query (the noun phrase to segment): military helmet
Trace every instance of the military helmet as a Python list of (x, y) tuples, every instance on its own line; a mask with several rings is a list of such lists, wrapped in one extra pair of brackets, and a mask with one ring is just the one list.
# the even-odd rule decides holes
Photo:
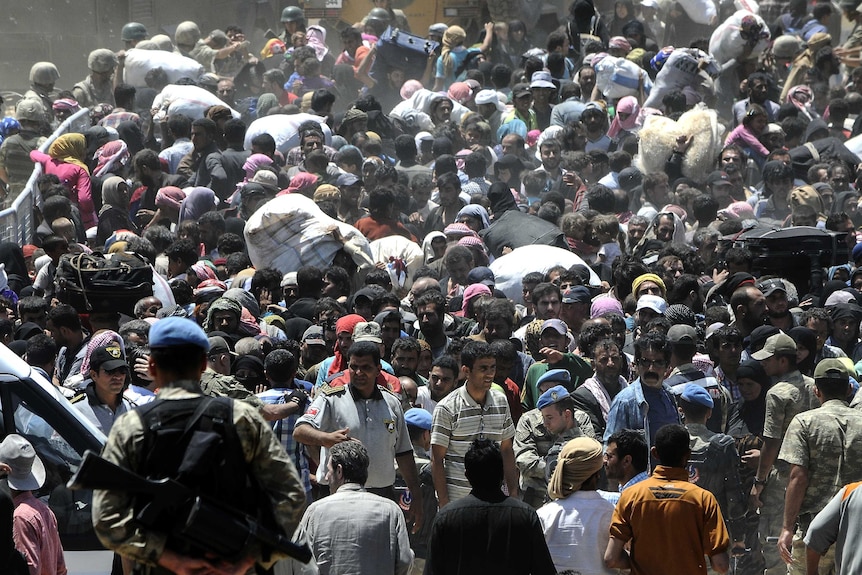
[(52, 85), (61, 77), (56, 66), (50, 62), (36, 62), (31, 68), (29, 78), (31, 84), (36, 84), (45, 86)]
[(16, 106), (16, 116), (19, 121), (24, 121), (39, 122), (45, 117), (43, 105), (39, 101), (30, 98), (26, 98), (19, 101)]
[(366, 20), (375, 20), (388, 23), (392, 20), (389, 12), (384, 8), (378, 7), (374, 7), (368, 14)]
[(175, 42), (177, 46), (184, 46), (193, 47), (201, 37), (201, 33), (197, 23), (190, 21), (184, 21), (177, 26), (175, 33)]
[(281, 23), (296, 22), (305, 22), (305, 16), (303, 11), (300, 7), (296, 6), (289, 6), (284, 8), (281, 15)]
[(99, 73), (106, 73), (114, 70), (118, 64), (118, 60), (117, 57), (113, 51), (106, 49), (98, 49), (90, 52), (88, 59), (88, 67), (91, 71)]
[(148, 35), (146, 27), (142, 24), (137, 22), (129, 22), (122, 27), (121, 36), (122, 41), (127, 42), (145, 40)]

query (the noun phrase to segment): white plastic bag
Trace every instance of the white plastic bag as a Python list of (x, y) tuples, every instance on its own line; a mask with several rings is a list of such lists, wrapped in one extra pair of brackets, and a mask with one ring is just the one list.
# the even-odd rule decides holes
[(713, 77), (717, 76), (720, 70), (713, 57), (698, 49), (690, 48), (677, 48), (671, 53), (658, 73), (653, 88), (644, 104), (644, 108), (661, 108), (662, 98), (668, 93), (681, 91), (688, 86), (697, 89), (704, 79), (700, 73), (701, 69), (699, 65), (700, 60), (704, 59), (708, 62), (702, 70), (708, 75)]
[(643, 78), (644, 88), (645, 93), (649, 94), (652, 88), (652, 83), (647, 73), (635, 63), (625, 59), (610, 56), (606, 56), (597, 62), (594, 66), (596, 73), (596, 83), (600, 91), (609, 99), (616, 100), (624, 97), (637, 95), (640, 79)]
[(126, 53), (123, 75), (124, 82), (137, 88), (147, 87), (145, 76), (151, 69), (160, 68), (166, 73), (169, 83), (173, 83), (185, 77), (196, 80), (205, 72), (203, 66), (195, 60), (175, 53), (158, 50), (149, 50), (129, 49)]
[[(510, 299), (517, 303), (523, 303), (522, 282), (523, 276), (531, 272), (544, 273), (558, 264), (568, 268), (575, 265), (583, 265), (589, 267), (586, 262), (574, 253), (564, 249), (553, 246), (541, 245), (530, 245), (517, 248), (511, 252), (494, 260), (489, 267), (494, 272), (495, 280), (495, 288), (500, 290)], [(601, 281), (595, 272), (590, 268), (590, 285), (600, 285)]]
[(246, 150), (251, 150), (251, 142), (254, 137), (264, 133), (271, 135), (275, 141), (277, 149), (285, 155), (290, 149), (299, 145), (298, 127), (303, 123), (310, 120), (317, 122), (324, 134), (324, 143), (328, 146), (331, 142), (331, 131), (324, 118), (320, 116), (304, 113), (290, 115), (278, 114), (256, 119), (249, 126), (246, 132), (244, 146)]
[[(153, 115), (156, 122), (162, 121), (168, 116), (174, 114), (183, 114), (193, 119), (203, 118), (205, 110), (214, 105), (226, 106), (224, 102), (215, 95), (200, 87), (189, 85), (178, 85), (172, 84), (167, 86), (156, 96), (152, 108), (158, 111)], [(239, 112), (231, 109), (232, 117), (240, 118)]]
[(716, 3), (714, 0), (677, 0), (680, 5), (692, 21), (694, 21), (696, 24), (707, 25), (713, 24), (718, 14)]
[[(746, 10), (738, 10), (716, 29), (710, 38), (709, 51), (719, 64), (722, 65), (733, 60), (740, 60), (745, 53), (745, 60), (756, 60), (769, 44), (769, 28), (761, 17)], [(746, 54), (746, 40), (742, 38), (740, 31), (744, 17), (753, 17), (764, 34), (757, 39), (751, 51)]]
[(244, 231), (249, 256), (255, 269), (272, 268), (283, 274), (293, 272), (306, 265), (327, 268), (331, 265), (335, 255), (344, 245), (333, 237), (330, 230), (337, 227), (343, 237), (360, 249), (370, 260), (371, 252), (367, 239), (355, 228), (331, 218), (322, 212), (312, 200), (300, 194), (287, 194), (275, 198), (257, 209), (246, 224)]

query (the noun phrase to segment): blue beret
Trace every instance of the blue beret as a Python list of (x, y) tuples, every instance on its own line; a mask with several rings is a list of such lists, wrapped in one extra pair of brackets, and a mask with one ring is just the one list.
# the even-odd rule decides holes
[(195, 321), (189, 319), (177, 317), (168, 317), (156, 321), (152, 326), (149, 332), (149, 346), (153, 348), (186, 345), (196, 345), (205, 351), (209, 351), (209, 340), (204, 332)]
[(563, 385), (558, 385), (548, 390), (541, 395), (537, 403), (537, 408), (540, 409), (558, 402), (570, 397), (569, 391)]
[(406, 424), (412, 426), (431, 431), (432, 427), (432, 415), (427, 410), (420, 408), (412, 408), (407, 410), (404, 414)]
[(714, 402), (708, 390), (701, 386), (695, 383), (688, 383), (683, 390), (681, 397), (684, 400), (689, 403), (695, 404), (712, 409), (714, 406)]
[(567, 369), (551, 369), (541, 376), (539, 378), (536, 383), (537, 389), (541, 387), (544, 382), (555, 382), (563, 384), (571, 384), (571, 376)]

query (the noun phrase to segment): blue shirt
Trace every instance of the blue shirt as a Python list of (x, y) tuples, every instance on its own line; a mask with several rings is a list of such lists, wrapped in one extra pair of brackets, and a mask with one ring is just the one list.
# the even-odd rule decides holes
[[(623, 429), (644, 430), (646, 435), (649, 439), (648, 448), (652, 443), (658, 428), (653, 431), (653, 426), (657, 424), (674, 423), (679, 423), (679, 417), (675, 407), (669, 410), (669, 406), (675, 406), (671, 393), (671, 389), (663, 383), (661, 390), (657, 390), (662, 401), (649, 402), (644, 392), (645, 388), (637, 378), (633, 383), (618, 393), (611, 404), (606, 428), (603, 440), (605, 444), (614, 433)], [(658, 410), (660, 415), (656, 417), (649, 415), (654, 410)]]
[[(294, 430), (297, 419), (303, 415), (308, 405), (308, 400), (305, 405), (301, 405), (297, 412), (283, 419), (271, 422), (274, 433), (288, 454), (292, 457), (307, 494), (311, 491), (309, 466), (302, 445), (296, 442), (293, 437)], [(285, 404), (285, 394), (289, 394), (294, 389), (300, 389), (310, 394), (313, 387), (311, 383), (304, 380), (294, 379), (294, 388), (273, 388), (256, 395), (265, 405)]]

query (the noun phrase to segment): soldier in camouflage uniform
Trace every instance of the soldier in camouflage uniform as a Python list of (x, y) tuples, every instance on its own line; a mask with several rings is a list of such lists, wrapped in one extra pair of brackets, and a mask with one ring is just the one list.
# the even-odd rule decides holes
[(113, 91), (113, 77), (118, 64), (117, 56), (109, 49), (98, 49), (91, 52), (88, 57), (88, 66), (90, 73), (84, 80), (74, 85), (71, 92), (81, 108), (91, 108), (100, 103), (105, 103), (115, 106)]
[[(166, 545), (168, 534), (145, 529), (134, 521), (138, 503), (136, 494), (127, 492), (95, 490), (93, 500), (93, 519), (96, 533), (105, 546), (137, 564), (135, 573), (163, 574), (181, 571), (220, 572), (224, 567), (219, 559), (191, 557)], [(233, 425), (247, 470), (261, 490), (260, 496), (272, 513), (279, 528), (288, 537), (295, 531), (305, 505), (305, 493), (295, 466), (257, 410), (241, 402), (232, 402)], [(206, 364), (206, 355), (209, 345), (205, 334), (194, 322), (183, 318), (170, 317), (157, 321), (149, 333), (151, 351), (149, 369), (164, 405), (180, 400), (200, 398), (199, 379)], [(144, 428), (142, 416), (136, 409), (122, 415), (115, 422), (102, 453), (105, 459), (134, 472), (147, 473), (143, 468), (149, 454), (141, 452), (150, 431)], [(248, 549), (248, 555), (229, 567), (244, 574), (255, 562), (267, 567), (282, 557), (277, 553), (263, 559), (260, 547)]]
[(793, 339), (781, 332), (768, 338), (763, 349), (751, 356), (761, 363), (765, 372), (777, 382), (767, 392), (765, 421), (763, 435), (764, 440), (754, 484), (750, 493), (749, 504), (753, 509), (760, 508), (760, 537), (768, 575), (785, 575), (786, 567), (779, 556), (775, 545), (766, 541), (766, 537), (774, 537), (780, 533), (783, 520), (785, 492), (788, 470), (786, 464), (776, 461), (784, 435), (794, 416), (820, 406), (814, 394), (814, 383), (812, 379), (801, 374), (796, 365), (796, 345)]
[(555, 458), (562, 446), (572, 438), (583, 436), (596, 437), (588, 414), (575, 408), (571, 396), (563, 385), (570, 385), (570, 373), (564, 369), (549, 370), (536, 382), (541, 395), (536, 408), (524, 413), (518, 422), (514, 439), (515, 461), (520, 473), (520, 486), (524, 501), (535, 508), (542, 507), (547, 497), (548, 467), (547, 462), (548, 458)]
[[(779, 553), (788, 564), (790, 575), (802, 575), (806, 573), (806, 549), (803, 539), (814, 516), (821, 511), (841, 487), (862, 478), (862, 412), (848, 406), (849, 378), (847, 370), (839, 359), (825, 359), (818, 363), (814, 374), (815, 392), (822, 405), (819, 409), (797, 415), (791, 422), (786, 432), (778, 459), (790, 465), (789, 481), (787, 485), (783, 528), (778, 542)], [(826, 554), (820, 564), (820, 573), (825, 575), (834, 571), (834, 546)]]
[(695, 383), (688, 383), (677, 400), (685, 418), (685, 426), (689, 433), (691, 453), (688, 464), (690, 482), (710, 491), (716, 498), (729, 529), (734, 549), (745, 549), (745, 536), (747, 503), (739, 473), (738, 466), (739, 457), (732, 437), (725, 434), (712, 432), (706, 426), (714, 406), (714, 402), (708, 390)]

